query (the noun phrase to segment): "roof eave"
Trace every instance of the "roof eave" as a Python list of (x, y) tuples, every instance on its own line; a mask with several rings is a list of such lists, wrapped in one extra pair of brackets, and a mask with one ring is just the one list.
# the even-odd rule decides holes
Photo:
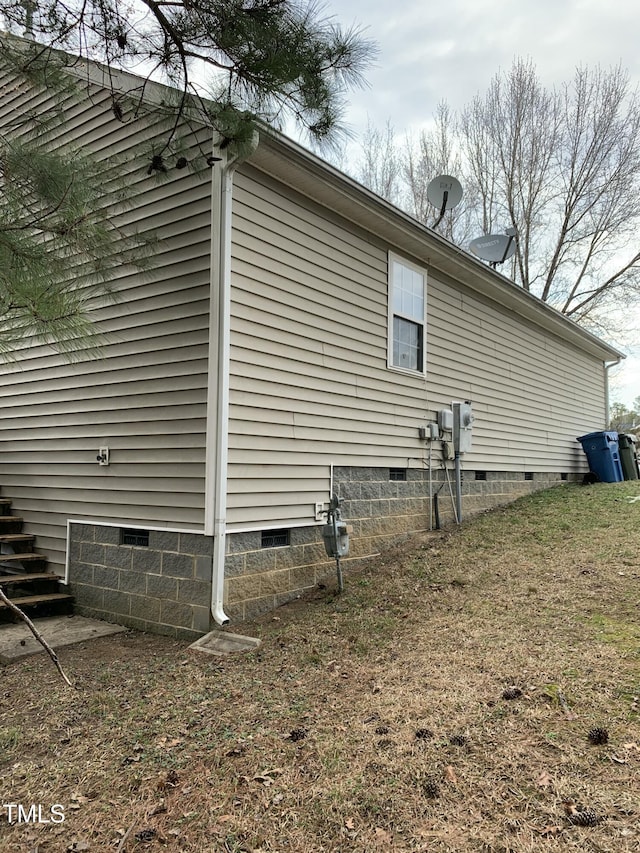
[[(462, 286), (479, 293), (605, 361), (619, 361), (626, 356), (511, 281), (439, 235), (295, 142), (267, 125), (261, 125), (259, 145), (248, 161), (289, 186), (384, 239), (391, 245), (409, 253), (429, 266), (452, 277)], [(78, 57), (70, 71), (100, 87), (110, 86), (125, 93), (144, 79), (125, 71), (110, 69), (97, 62)], [(160, 106), (177, 91), (169, 86), (149, 80), (144, 85), (143, 100), (153, 106)], [(27, 44), (30, 40), (15, 38)]]
[(262, 128), (260, 145), (249, 159), (251, 164), (359, 226), (378, 235), (394, 247), (409, 253), (433, 269), (450, 276), (463, 286), (477, 292), (604, 361), (619, 361), (626, 356), (509, 279), (427, 227), (298, 144), (271, 129)]

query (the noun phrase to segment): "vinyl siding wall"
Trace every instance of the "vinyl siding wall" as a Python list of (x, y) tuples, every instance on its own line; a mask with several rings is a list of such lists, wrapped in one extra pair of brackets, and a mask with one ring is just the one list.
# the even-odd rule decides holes
[[(572, 471), (585, 467), (575, 436), (604, 425), (603, 364), (429, 268), (428, 257), (407, 257), (428, 269), (427, 378), (387, 369), (387, 252), (405, 253), (247, 165), (236, 172), (233, 228), (231, 394), (229, 437), (229, 530), (313, 524), (315, 503), (329, 497), (331, 466), (425, 466), (428, 448), (418, 440), (417, 429), (453, 399), (472, 399), (476, 416), (473, 451), (465, 457), (465, 467), (499, 471)], [(55, 564), (63, 561), (66, 518), (71, 517), (143, 525), (203, 529), (211, 218), (210, 172), (171, 171), (164, 179), (146, 173), (154, 138), (162, 131), (147, 120), (115, 122), (108, 93), (94, 89), (91, 101), (69, 105), (70, 129), (64, 133), (82, 148), (120, 157), (134, 196), (120, 222), (160, 237), (149, 269), (142, 273), (120, 268), (113, 278), (120, 300), (96, 312), (108, 337), (101, 359), (70, 364), (46, 347), (24, 347), (15, 366), (2, 366), (1, 401), (0, 486)], [(1, 79), (0, 121), (17, 115), (27, 102), (36, 111), (48, 103)], [(111, 449), (111, 466), (98, 467), (95, 456), (103, 444)]]
[(399, 384), (397, 374), (380, 367), (386, 364), (386, 255), (379, 245), (369, 243), (361, 234), (351, 233), (312, 204), (292, 200), (282, 188), (247, 168), (236, 176), (233, 257), (233, 336), (231, 380), (229, 499), (231, 530), (260, 520), (267, 525), (313, 522), (313, 502), (328, 500), (331, 464), (378, 464), (379, 459), (406, 455), (407, 437), (413, 423), (424, 420), (424, 381), (408, 376)]
[(229, 489), (230, 529), (313, 523), (313, 502), (328, 499), (331, 465), (423, 467), (427, 459), (426, 445), (418, 440), (418, 427), (456, 399), (472, 399), (475, 413), (473, 451), (465, 456), (465, 468), (501, 471), (571, 472), (584, 467), (576, 435), (601, 427), (605, 416), (603, 363), (429, 268), (427, 258), (407, 258), (428, 269), (427, 379), (387, 369), (387, 252), (404, 253), (321, 208), (257, 170), (245, 167), (236, 175), (234, 195), (233, 312)]
[[(97, 309), (95, 316), (107, 338), (98, 359), (70, 363), (44, 346), (23, 346), (14, 365), (2, 365), (0, 465), (2, 496), (13, 498), (12, 512), (26, 519), (25, 531), (37, 533), (37, 544), (58, 568), (64, 561), (66, 522), (68, 517), (136, 524), (202, 529), (204, 521), (204, 469), (209, 309), (211, 199), (210, 172), (171, 171), (163, 180), (146, 174), (154, 137), (163, 129), (141, 118), (122, 124), (114, 120), (108, 94), (94, 89), (92, 100), (70, 105), (71, 124), (62, 137), (99, 155), (121, 156), (122, 168), (134, 197), (119, 219), (120, 224), (156, 238), (147, 270), (116, 267), (113, 279), (117, 300)], [(0, 121), (16, 115), (25, 98), (17, 88), (0, 105)], [(101, 468), (95, 460), (100, 446), (110, 447), (111, 466)]]
[(586, 432), (603, 428), (605, 420), (605, 375), (602, 361), (573, 347), (477, 295), (444, 283), (431, 276), (429, 292), (428, 381), (431, 407), (439, 408), (457, 399), (470, 399), (474, 406), (473, 449), (464, 459), (465, 467), (492, 471), (567, 472), (586, 470), (580, 444), (575, 439)]

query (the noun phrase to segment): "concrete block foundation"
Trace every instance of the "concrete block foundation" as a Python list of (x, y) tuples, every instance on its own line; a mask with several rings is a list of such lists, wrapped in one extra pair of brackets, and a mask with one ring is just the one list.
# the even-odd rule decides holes
[(212, 563), (212, 539), (199, 534), (148, 530), (148, 545), (122, 545), (123, 528), (93, 524), (71, 523), (69, 585), (76, 602), (75, 610), (79, 614), (117, 623), (140, 630), (193, 640), (209, 631)]
[[(212, 628), (210, 609), (213, 539), (197, 533), (149, 530), (145, 544), (123, 545), (123, 531), (117, 527), (72, 522), (70, 534), (70, 588), (76, 599), (76, 612), (142, 630), (194, 640)], [(454, 481), (441, 470), (429, 472), (424, 469), (344, 466), (334, 468), (334, 491), (343, 498), (342, 516), (353, 528), (349, 557), (342, 563), (348, 574), (348, 564), (373, 556), (409, 535), (430, 530), (431, 495), (436, 495), (441, 526), (454, 523)], [(289, 528), (287, 545), (265, 543), (260, 530), (227, 534), (224, 608), (232, 624), (261, 615), (304, 593), (331, 576), (335, 577), (335, 560), (327, 557), (321, 537), (321, 524), (310, 521), (309, 525)], [(558, 474), (464, 471), (462, 486), (463, 519), (530, 493), (578, 477)]]

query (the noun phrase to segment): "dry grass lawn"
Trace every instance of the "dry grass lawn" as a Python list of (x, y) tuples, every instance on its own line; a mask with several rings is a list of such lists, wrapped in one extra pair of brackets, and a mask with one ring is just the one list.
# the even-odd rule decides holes
[[(415, 851), (506, 853), (640, 850), (640, 499), (640, 483), (559, 487), (465, 522), (462, 527), (415, 540), (357, 570), (345, 569), (346, 593), (336, 597), (331, 585), (252, 624), (233, 628), (263, 638), (258, 651), (220, 659), (186, 651), (186, 644), (133, 632), (60, 650), (60, 659), (78, 687), (67, 689), (44, 654), (0, 670), (0, 755), (3, 803), (41, 804), (46, 818), (53, 803), (64, 807), (64, 823), (9, 824), (4, 806), (0, 818), (0, 850), (15, 853), (181, 851), (185, 853)], [(573, 825), (565, 814), (564, 799), (597, 812), (596, 826)], [(592, 745), (587, 734), (595, 727), (607, 729), (608, 743)], [(515, 699), (502, 697), (509, 687), (517, 688)]]

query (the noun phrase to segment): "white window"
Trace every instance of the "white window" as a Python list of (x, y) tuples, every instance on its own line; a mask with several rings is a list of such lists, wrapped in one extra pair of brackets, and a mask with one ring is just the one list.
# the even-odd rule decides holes
[(426, 286), (426, 272), (402, 259), (390, 254), (389, 259), (389, 340), (388, 363), (390, 367), (398, 368), (421, 373), (425, 371)]

